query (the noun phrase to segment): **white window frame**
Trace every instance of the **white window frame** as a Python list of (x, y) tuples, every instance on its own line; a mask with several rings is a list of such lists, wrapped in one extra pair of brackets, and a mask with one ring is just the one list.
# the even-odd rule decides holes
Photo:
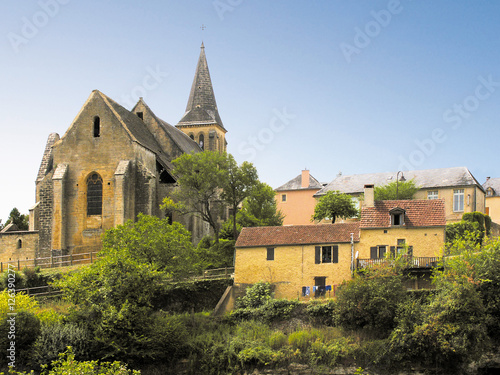
[(453, 200), (453, 211), (456, 212), (462, 212), (464, 211), (465, 203), (465, 190), (463, 189), (454, 189)]
[(438, 194), (438, 190), (434, 190), (432, 191), (428, 191), (428, 192), (427, 196), (428, 200), (432, 200), (437, 199), (439, 198)]

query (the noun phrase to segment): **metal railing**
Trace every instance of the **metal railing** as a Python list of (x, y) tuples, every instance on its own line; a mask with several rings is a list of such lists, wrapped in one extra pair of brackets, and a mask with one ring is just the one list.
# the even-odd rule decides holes
[(89, 264), (94, 262), (97, 256), (97, 252), (92, 252), (88, 253), (83, 253), (39, 258), (10, 261), (6, 262), (0, 262), (0, 273), (9, 268), (13, 268), (19, 271), (25, 268), (34, 268), (39, 267), (43, 269), (50, 268), (70, 266), (82, 264)]
[[(403, 259), (403, 264), (405, 268), (413, 269), (420, 268), (433, 268), (437, 266), (442, 261), (442, 257), (407, 257)], [(357, 259), (357, 268), (367, 268), (383, 264), (391, 264), (394, 260), (382, 258), (376, 259)]]

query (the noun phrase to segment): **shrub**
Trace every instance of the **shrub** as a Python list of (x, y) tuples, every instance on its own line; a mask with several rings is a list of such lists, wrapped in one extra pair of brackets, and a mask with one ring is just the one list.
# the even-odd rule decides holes
[(36, 364), (41, 365), (50, 363), (59, 359), (59, 354), (65, 352), (68, 346), (72, 347), (72, 352), (78, 360), (89, 359), (93, 353), (92, 346), (93, 339), (90, 333), (87, 329), (72, 323), (67, 323), (57, 322), (50, 324), (42, 324), (40, 334), (35, 343), (33, 357)]
[(322, 336), (319, 330), (311, 329), (313, 330), (302, 330), (294, 332), (289, 335), (288, 340), (289, 345), (291, 345), (293, 349), (298, 349), (305, 353), (310, 346), (318, 339), (322, 339)]
[(335, 300), (327, 300), (326, 302), (317, 300), (314, 300), (309, 303), (307, 307), (307, 311), (308, 315), (312, 318), (315, 323), (321, 325), (332, 326), (336, 325), (336, 321), (338, 313), (338, 306)]
[[(21, 310), (22, 311), (17, 311), (15, 316), (4, 316), (0, 322), (0, 349), (2, 353), (10, 353), (13, 341), (14, 345), (15, 359), (16, 366), (25, 366), (29, 364), (28, 362), (32, 357), (32, 351), (34, 343), (40, 333), (40, 323), (37, 317), (32, 312)], [(0, 357), (0, 365), (6, 365), (11, 361), (13, 361), (3, 354)]]
[[(15, 294), (15, 298), (12, 298), (12, 292), (10, 296), (8, 292), (9, 291), (5, 290), (0, 292), (0, 317), (4, 317), (8, 312), (12, 312), (10, 309), (11, 306), (15, 306), (15, 311), (24, 310), (34, 313), (38, 310), (38, 303), (34, 298), (22, 293)], [(15, 301), (15, 305), (12, 305), (14, 299)]]
[(236, 302), (236, 308), (255, 308), (259, 307), (263, 305), (270, 300), (272, 295), (271, 290), (271, 284), (268, 282), (263, 282), (261, 281), (247, 288), (245, 296), (238, 298)]
[(362, 329), (366, 329), (380, 335), (385, 336), (395, 327), (395, 318), (397, 307), (400, 303), (404, 303), (406, 296), (401, 275), (396, 273), (388, 266), (382, 266), (379, 268), (368, 269), (364, 275), (356, 274), (352, 280), (343, 283), (339, 289), (337, 296), (338, 310), (338, 322), (343, 328), (355, 330)]

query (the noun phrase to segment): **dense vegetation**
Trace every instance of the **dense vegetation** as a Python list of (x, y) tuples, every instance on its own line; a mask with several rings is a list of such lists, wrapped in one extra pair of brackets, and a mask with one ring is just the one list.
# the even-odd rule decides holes
[[(16, 370), (31, 369), (49, 374), (133, 374), (134, 368), (144, 374), (177, 373), (181, 370), (191, 374), (237, 374), (257, 368), (286, 367), (292, 363), (302, 363), (313, 369), (316, 374), (327, 373), (335, 366), (353, 366), (365, 369), (365, 374), (373, 371), (389, 374), (405, 368), (433, 369), (433, 373), (459, 373), (468, 364), (486, 351), (497, 346), (500, 330), (500, 241), (484, 240), (482, 245), (467, 239), (457, 239), (454, 244), (455, 255), (446, 259), (445, 268), (434, 272), (435, 290), (431, 292), (409, 293), (404, 291), (400, 260), (394, 258), (385, 265), (360, 272), (340, 287), (335, 300), (318, 300), (305, 304), (294, 301), (273, 299), (271, 284), (259, 283), (247, 289), (246, 295), (238, 300), (235, 310), (225, 317), (214, 317), (202, 311), (204, 307), (211, 309), (218, 297), (196, 304), (187, 302), (190, 296), (196, 301), (210, 289), (200, 281), (174, 281), (182, 273), (190, 273), (183, 265), (178, 271), (166, 266), (179, 252), (185, 256), (196, 256), (196, 251), (187, 249), (184, 241), (171, 242), (157, 233), (153, 236), (171, 251), (166, 255), (146, 255), (139, 251), (132, 254), (122, 242), (157, 219), (142, 217), (135, 226), (130, 223), (106, 234), (103, 254), (95, 264), (55, 281), (65, 292), (66, 300), (41, 306), (31, 296), (16, 295)], [(8, 291), (0, 293), (0, 348), (8, 349)], [(182, 228), (175, 226), (169, 229), (182, 239)], [(184, 304), (177, 303), (182, 295), (188, 296)], [(3, 367), (8, 364), (5, 356), (0, 358)], [(220, 295), (227, 284), (218, 286)]]

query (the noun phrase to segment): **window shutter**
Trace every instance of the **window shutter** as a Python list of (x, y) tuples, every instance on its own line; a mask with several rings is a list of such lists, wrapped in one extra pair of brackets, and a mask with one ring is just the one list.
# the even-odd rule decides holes
[(267, 248), (267, 260), (274, 260), (274, 248)]
[(370, 247), (370, 255), (371, 259), (377, 259), (378, 257), (378, 253), (376, 245), (375, 247)]
[(338, 263), (339, 259), (338, 260), (339, 254), (339, 249), (338, 245), (334, 245), (333, 247), (332, 262), (334, 263)]
[(396, 247), (394, 246), (390, 246), (390, 252), (392, 257), (395, 258), (396, 256)]
[(315, 262), (316, 264), (320, 264), (321, 262), (321, 248), (320, 246), (316, 246), (315, 249)]

